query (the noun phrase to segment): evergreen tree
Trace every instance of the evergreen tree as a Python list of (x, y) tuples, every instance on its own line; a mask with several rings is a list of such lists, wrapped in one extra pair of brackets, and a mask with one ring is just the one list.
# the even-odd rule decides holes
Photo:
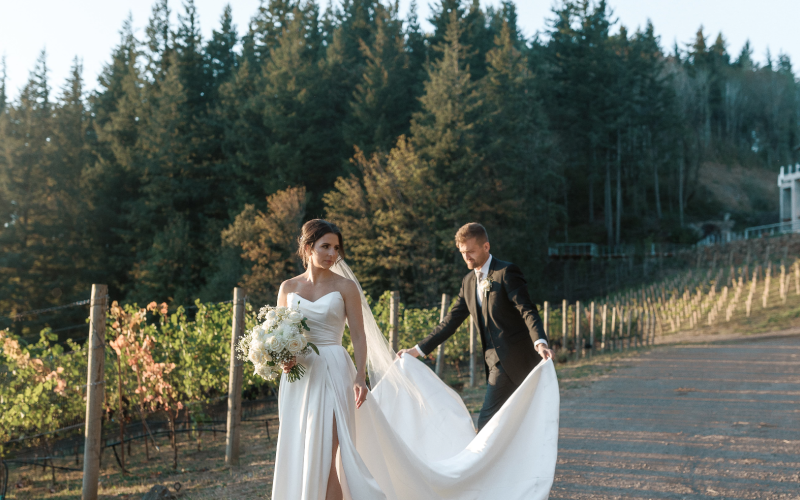
[[(612, 187), (615, 172), (611, 156), (617, 153), (617, 134), (626, 100), (623, 93), (625, 85), (619, 57), (624, 49), (623, 39), (627, 42), (627, 36), (622, 29), (615, 46), (610, 37), (610, 19), (606, 4), (602, 1), (593, 6), (587, 1), (577, 3), (567, 2), (555, 9), (550, 33), (551, 39), (545, 52), (550, 73), (548, 83), (543, 89), (549, 122), (562, 143), (561, 150), (566, 164), (575, 167), (566, 172), (563, 189), (565, 204), (570, 206), (566, 216), (581, 209), (577, 218), (594, 222), (596, 188), (603, 186), (603, 210), (607, 244), (613, 244), (620, 238), (616, 223), (620, 216), (618, 205), (615, 215)], [(589, 203), (568, 203), (570, 185), (581, 194), (576, 200)], [(577, 175), (569, 175), (573, 169)], [(566, 240), (567, 234), (559, 235)]]
[(227, 4), (220, 19), (220, 30), (212, 30), (212, 35), (205, 48), (205, 68), (211, 83), (208, 93), (208, 102), (215, 103), (218, 96), (219, 89), (222, 84), (230, 80), (235, 72), (238, 62), (235, 50), (238, 40), (237, 30), (232, 21), (232, 8)]
[[(338, 217), (348, 234), (354, 267), (374, 277), (371, 294), (395, 286), (421, 305), (458, 286), (452, 233), (461, 223), (477, 219), (489, 226), (494, 248), (535, 277), (548, 241), (587, 241), (612, 244), (662, 240), (691, 243), (697, 239), (684, 225), (716, 217), (719, 207), (703, 195), (700, 172), (710, 162), (773, 167), (796, 162), (800, 137), (798, 85), (790, 58), (782, 53), (759, 66), (748, 41), (732, 62), (722, 33), (710, 40), (701, 27), (693, 38), (666, 54), (651, 23), (633, 33), (623, 26), (612, 36), (612, 14), (604, 0), (563, 0), (556, 5), (548, 36), (525, 41), (517, 25), (516, 7), (510, 0), (482, 9), (476, 0), (442, 0), (433, 5), (433, 33), (422, 33), (413, 1), (407, 19), (399, 19), (396, 4), (370, 0), (348, 0), (321, 11), (317, 1), (263, 0), (239, 46), (229, 5), (209, 40), (201, 39), (196, 4), (186, 0), (173, 27), (167, 0), (157, 0), (140, 41), (129, 17), (93, 94), (85, 96), (78, 62), (56, 98), (52, 98), (43, 56), (18, 97), (10, 98), (4, 67), (0, 79), (0, 289), (0, 307), (13, 311), (61, 303), (100, 278), (109, 284), (111, 295), (128, 300), (170, 299), (178, 303), (225, 299), (231, 285), (291, 273), (290, 265), (260, 265), (257, 260), (282, 255), (292, 244), (288, 229), (279, 239), (265, 238), (256, 255), (226, 240), (222, 230), (256, 228), (254, 206), (266, 197), (291, 204), (284, 194), (305, 189), (305, 217)], [(773, 217), (767, 205), (731, 215), (743, 225), (763, 224)], [(528, 231), (541, 235), (532, 243)]]
[(145, 63), (146, 73), (151, 82), (157, 83), (163, 80), (172, 62), (173, 45), (169, 18), (171, 13), (167, 0), (157, 0), (152, 9), (152, 13), (145, 31), (146, 40)]
[(270, 50), (276, 48), (280, 37), (295, 16), (296, 12), (304, 12), (299, 2), (292, 0), (267, 0), (266, 4), (261, 0), (257, 13), (251, 21), (248, 33), (243, 40), (244, 47), (243, 56), (252, 66), (261, 67), (269, 57)]
[(461, 43), (464, 27), (456, 12), (452, 11), (444, 42), (434, 48), (443, 54), (430, 65), (424, 94), (420, 99), (422, 109), (413, 116), (411, 123), (411, 142), (420, 158), (431, 165), (437, 184), (431, 187), (436, 194), (435, 205), (438, 209), (436, 232), (443, 262), (453, 262), (455, 249), (452, 244), (453, 228), (459, 227), (477, 215), (473, 207), (482, 199), (482, 184), (475, 181), (487, 173), (481, 168), (483, 160), (480, 154), (476, 125), (482, 112), (479, 94), (466, 64), (467, 50)]
[(144, 111), (142, 91), (144, 81), (137, 64), (139, 56), (139, 43), (133, 35), (132, 21), (129, 17), (123, 24), (120, 34), (120, 43), (113, 51), (111, 61), (105, 66), (98, 79), (99, 89), (89, 99), (91, 109), (89, 131), (96, 138), (92, 146), (96, 156), (95, 161), (84, 173), (87, 190), (87, 216), (94, 222), (87, 228), (91, 233), (89, 238), (102, 252), (97, 256), (96, 265), (103, 270), (104, 280), (109, 286), (109, 293), (118, 296), (126, 292), (130, 279), (129, 273), (135, 258), (130, 249), (136, 245), (136, 237), (128, 223), (128, 215), (139, 199), (138, 193), (140, 181), (134, 166), (139, 153), (137, 146)]
[(417, 11), (417, 4), (416, 0), (411, 0), (409, 8), (408, 18), (404, 24), (405, 49), (408, 54), (409, 62), (409, 71), (412, 76), (412, 81), (414, 86), (413, 95), (417, 96), (422, 94), (422, 83), (425, 77), (425, 66), (428, 56), (428, 48), (426, 40), (426, 35), (423, 33), (419, 23)]
[(485, 225), (493, 228), (492, 247), (505, 254), (527, 256), (524, 260), (515, 260), (517, 264), (532, 271), (542, 264), (534, 255), (543, 255), (543, 246), (547, 244), (546, 239), (538, 239), (537, 244), (542, 245), (537, 253), (531, 252), (531, 241), (526, 235), (531, 227), (548, 228), (552, 207), (551, 190), (544, 187), (560, 181), (556, 176), (555, 166), (548, 152), (550, 141), (546, 116), (535, 87), (533, 74), (529, 73), (527, 57), (518, 49), (515, 27), (504, 21), (495, 39), (494, 46), (487, 54), (487, 75), (480, 83), (479, 87), (485, 109), (479, 126), (481, 151), (484, 160), (486, 176), (494, 181), (486, 185), (484, 197), (494, 200), (489, 207), (484, 207), (480, 216)]
[[(430, 304), (435, 302), (442, 290), (451, 290), (454, 286), (452, 259), (443, 259), (441, 247), (436, 236), (439, 224), (437, 210), (439, 181), (429, 163), (419, 157), (406, 137), (400, 137), (395, 147), (388, 153), (377, 152), (368, 158), (358, 150), (352, 160), (359, 173), (337, 179), (335, 189), (325, 194), (326, 218), (336, 221), (347, 235), (348, 258), (361, 278), (361, 284), (370, 296), (377, 297), (388, 289), (399, 290), (407, 304)], [(452, 233), (447, 240), (452, 242)]]
[[(461, 25), (459, 42), (466, 51), (464, 57), (467, 65), (476, 81), (486, 75), (486, 54), (492, 46), (494, 34), (491, 30), (485, 14), (480, 7), (479, 0), (472, 0), (471, 4), (467, 5), (466, 0), (442, 0), (438, 7), (434, 8), (432, 16), (429, 20), (434, 27), (434, 32), (430, 38), (430, 44), (432, 48), (445, 42), (450, 23), (457, 22)], [(441, 51), (434, 51), (431, 55), (435, 59), (441, 55)]]
[(8, 97), (6, 88), (7, 72), (5, 54), (0, 60), (0, 66), (2, 66), (0, 73), (0, 114), (4, 113), (6, 108), (7, 104)]
[(414, 87), (414, 76), (410, 70), (409, 54), (404, 50), (404, 43), (401, 22), (394, 16), (396, 12), (389, 10), (379, 12), (375, 19), (377, 27), (373, 45), (368, 47), (363, 41), (361, 48), (367, 60), (362, 82), (357, 84), (351, 104), (352, 114), (348, 117), (344, 127), (344, 137), (348, 145), (356, 145), (368, 155), (377, 150), (388, 151), (394, 144), (398, 136), (406, 134), (410, 117), (413, 107), (408, 104), (417, 98), (413, 93)]
[(188, 118), (194, 121), (200, 119), (204, 116), (213, 83), (211, 76), (205, 69), (202, 38), (200, 31), (199, 20), (194, 0), (185, 0), (184, 7), (184, 13), (178, 15), (179, 26), (174, 36), (175, 63), (178, 68), (180, 82), (186, 94), (186, 105), (190, 114)]
[(320, 49), (310, 42), (315, 40), (308, 31), (309, 22), (304, 19), (304, 15), (318, 16), (318, 12), (302, 13), (297, 10), (295, 16), (273, 50), (264, 70), (264, 122), (268, 131), (268, 157), (271, 170), (266, 174), (273, 187), (269, 192), (288, 186), (304, 184), (310, 193), (309, 212), (316, 215), (321, 212), (321, 195), (342, 171), (342, 159), (348, 155), (342, 136), (342, 122), (344, 115), (340, 82), (333, 77), (341, 66), (341, 60), (329, 61), (319, 59)]
[[(0, 245), (3, 249), (0, 259), (1, 284), (0, 307), (12, 314), (54, 303), (61, 295), (60, 291), (53, 294), (64, 261), (56, 255), (60, 240), (58, 187), (52, 166), (56, 153), (53, 141), (53, 105), (51, 101), (45, 52), (42, 51), (26, 85), (22, 89), (18, 102), (10, 107), (0, 118), (0, 129), (2, 141), (2, 154), (0, 158)], [(16, 334), (26, 334), (19, 322), (13, 324)]]

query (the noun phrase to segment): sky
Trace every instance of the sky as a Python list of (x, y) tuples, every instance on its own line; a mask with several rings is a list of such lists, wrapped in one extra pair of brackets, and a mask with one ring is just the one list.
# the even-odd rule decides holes
[[(46, 50), (51, 85), (58, 93), (69, 73), (73, 61), (76, 56), (83, 62), (83, 75), (87, 88), (95, 89), (98, 76), (110, 58), (113, 47), (119, 42), (119, 31), (125, 18), (131, 13), (137, 35), (142, 35), (150, 13), (152, 0), (0, 0), (0, 57), (5, 56), (7, 69), (7, 87), (12, 98), (17, 97), (42, 49)], [(671, 50), (676, 40), (681, 48), (693, 40), (698, 27), (703, 25), (711, 44), (721, 30), (727, 42), (729, 51), (735, 58), (748, 38), (755, 52), (754, 59), (763, 63), (769, 48), (775, 60), (780, 52), (789, 54), (796, 68), (800, 59), (800, 0), (608, 0), (618, 22), (614, 31), (623, 23), (631, 32), (651, 19), (664, 47)], [(240, 33), (245, 33), (249, 21), (259, 5), (259, 0), (196, 0), (203, 35), (206, 40), (217, 26), (225, 4), (231, 3), (235, 23)], [(528, 37), (547, 30), (547, 21), (551, 16), (553, 0), (517, 0), (519, 24)], [(430, 13), (429, 0), (418, 0), (420, 19), (426, 20)], [(170, 0), (174, 23), (181, 6), (180, 0)], [(407, 13), (411, 0), (400, 0), (401, 15)], [(481, 0), (482, 5), (499, 5), (500, 0)], [(430, 24), (424, 21), (422, 29), (431, 30)]]

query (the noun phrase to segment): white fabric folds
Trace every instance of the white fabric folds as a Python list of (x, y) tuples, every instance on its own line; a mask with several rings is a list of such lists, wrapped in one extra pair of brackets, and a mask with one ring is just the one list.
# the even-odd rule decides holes
[(397, 360), (377, 326), (364, 299), (365, 328), (378, 331), (367, 332), (368, 364), (372, 389), (361, 409), (355, 410), (353, 385), (356, 373), (351, 358), (341, 344), (344, 327), (344, 300), (337, 291), (310, 302), (295, 294), (289, 294), (290, 301), (299, 302), (301, 311), (309, 320), (310, 334), (320, 346), (320, 355), (310, 354), (297, 360), (306, 366), (306, 376), (293, 383), (281, 379), (279, 406), (280, 423), (272, 500), (324, 500), (331, 459), (334, 416), (340, 445), (336, 469), (347, 500), (494, 500), (526, 500), (547, 499), (553, 482), (557, 453), (559, 398), (558, 384), (552, 361), (541, 362), (477, 436), (470, 415), (459, 396), (420, 361), (409, 356)]

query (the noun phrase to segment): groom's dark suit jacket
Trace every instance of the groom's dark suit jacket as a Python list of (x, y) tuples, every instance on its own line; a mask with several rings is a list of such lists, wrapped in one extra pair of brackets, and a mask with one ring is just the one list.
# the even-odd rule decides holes
[(490, 367), (499, 361), (505, 371), (515, 384), (520, 384), (541, 359), (533, 346), (537, 339), (547, 339), (538, 311), (529, 296), (525, 279), (519, 267), (512, 263), (502, 261), (493, 257), (486, 277), (492, 280), (490, 292), (482, 297), (482, 307), (477, 304), (476, 289), (478, 285), (476, 273), (472, 270), (464, 277), (457, 301), (443, 320), (430, 335), (417, 344), (425, 356), (455, 333), (458, 327), (471, 315), (475, 318), (481, 335), (487, 379)]

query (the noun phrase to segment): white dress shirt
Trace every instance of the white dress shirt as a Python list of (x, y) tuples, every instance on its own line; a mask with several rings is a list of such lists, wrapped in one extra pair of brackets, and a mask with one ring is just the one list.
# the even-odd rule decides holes
[[(486, 278), (492, 261), (492, 255), (490, 254), (487, 260), (479, 268), (475, 268), (474, 271), (476, 275), (476, 294), (478, 306), (482, 308), (483, 295), (478, 285), (482, 279)], [(534, 343), (535, 348), (539, 344), (548, 345), (546, 340), (542, 339), (537, 339)], [(421, 356), (422, 353), (418, 344), (414, 347)]]

